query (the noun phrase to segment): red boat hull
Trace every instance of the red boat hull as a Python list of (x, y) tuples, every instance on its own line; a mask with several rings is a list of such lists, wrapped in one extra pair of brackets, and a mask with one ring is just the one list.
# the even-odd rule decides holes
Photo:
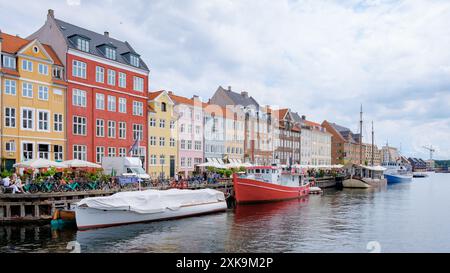
[(287, 200), (301, 198), (309, 195), (309, 184), (299, 187), (291, 187), (278, 185), (259, 181), (250, 179), (245, 179), (235, 176), (233, 180), (234, 184), (235, 197), (237, 204), (248, 203), (269, 202)]

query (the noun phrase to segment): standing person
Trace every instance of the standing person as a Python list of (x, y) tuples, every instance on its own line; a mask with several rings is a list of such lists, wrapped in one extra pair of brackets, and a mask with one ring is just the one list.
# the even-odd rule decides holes
[(175, 177), (175, 181), (177, 184), (179, 180), (179, 176), (178, 173), (175, 173), (174, 179)]

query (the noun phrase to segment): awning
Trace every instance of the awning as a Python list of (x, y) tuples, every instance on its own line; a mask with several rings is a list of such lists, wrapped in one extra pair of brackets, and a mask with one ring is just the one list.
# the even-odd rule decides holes
[(222, 165), (226, 165), (225, 164), (221, 158), (217, 158), (218, 163)]

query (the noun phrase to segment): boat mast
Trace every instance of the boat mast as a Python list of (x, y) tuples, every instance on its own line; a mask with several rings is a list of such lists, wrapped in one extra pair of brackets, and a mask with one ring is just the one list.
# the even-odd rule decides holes
[(360, 152), (360, 165), (362, 165), (363, 164), (362, 159), (362, 127), (363, 123), (362, 116), (363, 114), (362, 109), (362, 105), (361, 103), (360, 116), (360, 132), (359, 136)]
[[(372, 153), (371, 160), (371, 164), (373, 168), (374, 165), (374, 135), (373, 120), (372, 122), (372, 140), (371, 155)], [(372, 169), (371, 174), (371, 178), (374, 179), (374, 172)]]

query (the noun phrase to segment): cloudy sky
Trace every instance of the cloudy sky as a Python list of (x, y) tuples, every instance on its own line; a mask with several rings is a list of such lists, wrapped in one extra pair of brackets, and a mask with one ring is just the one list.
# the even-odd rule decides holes
[(151, 90), (167, 89), (188, 97), (196, 93), (206, 101), (220, 85), (239, 91), (247, 91), (261, 103), (287, 107), (306, 115), (309, 120), (320, 122), (326, 119), (358, 131), (359, 105), (363, 103), (366, 141), (370, 141), (370, 121), (374, 120), (376, 144), (382, 145), (389, 141), (389, 145), (400, 147), (405, 155), (429, 158), (429, 153), (421, 147), (432, 144), (437, 150), (434, 158), (445, 159), (450, 158), (450, 0), (409, 0), (405, 1), (385, 0), (362, 1), (352, 0), (335, 1), (301, 0), (233, 0), (140, 1), (136, 0), (118, 1), (108, 0), (96, 1), (76, 0), (4, 1), (0, 2), (0, 27), (2, 31), (26, 37), (40, 27), (45, 21), (47, 9), (53, 8), (57, 18), (102, 33), (107, 29), (112, 37), (129, 41), (151, 68), (150, 79)]

